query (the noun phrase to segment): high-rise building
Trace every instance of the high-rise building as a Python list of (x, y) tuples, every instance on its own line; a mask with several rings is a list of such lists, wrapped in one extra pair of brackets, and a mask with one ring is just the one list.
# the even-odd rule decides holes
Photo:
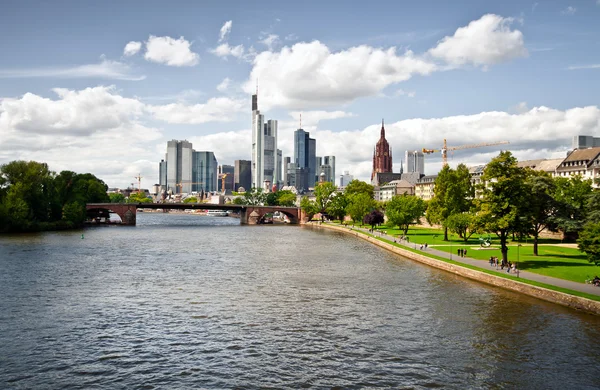
[(219, 191), (217, 170), (218, 164), (213, 152), (205, 151), (194, 151), (193, 156), (193, 182), (191, 192), (212, 192)]
[(391, 150), (387, 141), (385, 137), (385, 130), (383, 120), (382, 121), (382, 125), (380, 133), (380, 138), (377, 143), (374, 150), (373, 159), (373, 168), (371, 178), (372, 183), (376, 178), (376, 173), (392, 173), (392, 155)]
[(284, 157), (283, 160), (283, 170), (282, 185), (285, 186), (289, 186), (289, 166), (291, 163), (291, 157)]
[(234, 191), (238, 191), (242, 188), (249, 191), (251, 189), (252, 181), (252, 172), (251, 168), (252, 164), (250, 160), (235, 160), (234, 165)]
[[(299, 129), (294, 132), (294, 161), (296, 169), (296, 187), (299, 192), (303, 192), (314, 186), (316, 179), (316, 166), (317, 162), (316, 153), (316, 143), (315, 139), (310, 138), (310, 134), (302, 129)], [(299, 174), (303, 176), (303, 180), (299, 180), (298, 176)], [(303, 171), (298, 172), (299, 168)], [(306, 179), (303, 175), (307, 175)], [(302, 187), (299, 186), (301, 183)]]
[(354, 179), (353, 175), (351, 175), (350, 176), (349, 171), (344, 171), (344, 175), (340, 175), (340, 182), (339, 186), (342, 187), (344, 187), (348, 185)]
[(405, 151), (405, 161), (406, 173), (411, 173), (416, 172), (424, 175), (424, 156), (423, 152), (419, 151)]
[(162, 191), (166, 191), (167, 185), (167, 163), (165, 160), (161, 160), (159, 164), (159, 182), (160, 190)]
[(269, 120), (265, 123), (264, 117), (258, 109), (257, 99), (257, 95), (252, 95), (252, 187), (261, 188), (268, 187), (268, 191), (273, 184), (277, 184), (278, 179), (280, 175), (277, 162), (278, 155), (277, 146), (277, 138), (278, 124), (277, 120)]
[(330, 168), (325, 168), (326, 173), (325, 180), (325, 181), (334, 183), (335, 185), (335, 156), (324, 156), (323, 159), (323, 166), (328, 167)]
[(167, 162), (166, 160), (167, 175), (166, 180), (167, 186), (166, 190), (174, 193), (188, 193), (192, 191), (191, 184), (193, 182), (192, 177), (192, 152), (193, 154), (192, 144), (186, 140), (182, 141), (172, 140), (167, 142)]

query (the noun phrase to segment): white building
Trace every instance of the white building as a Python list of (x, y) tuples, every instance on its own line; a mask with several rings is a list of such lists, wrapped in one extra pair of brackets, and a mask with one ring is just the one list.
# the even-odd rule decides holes
[(416, 172), (420, 174), (424, 174), (424, 156), (423, 152), (419, 151), (405, 151), (405, 164), (404, 168), (406, 171), (406, 173), (411, 173)]
[(390, 182), (379, 187), (378, 196), (375, 196), (377, 200), (385, 202), (391, 200), (394, 196), (401, 195), (415, 195), (415, 185), (405, 180), (394, 180)]
[(344, 171), (344, 175), (340, 175), (340, 180), (339, 187), (344, 187), (348, 185), (354, 179), (353, 175), (351, 175), (350, 176), (349, 171)]
[(166, 177), (167, 181), (167, 186), (166, 191), (171, 191), (175, 194), (180, 193), (188, 193), (192, 192), (192, 173), (193, 153), (192, 144), (186, 140), (180, 141), (172, 140), (167, 143), (166, 165), (167, 173)]
[(270, 189), (272, 185), (278, 185), (281, 180), (281, 161), (280, 157), (281, 153), (277, 148), (277, 138), (278, 124), (277, 120), (269, 120), (265, 123), (264, 117), (257, 108), (257, 95), (252, 95), (252, 164), (251, 168), (252, 174), (252, 187)]
[(600, 179), (600, 147), (593, 147), (595, 148), (581, 149), (577, 149), (569, 153), (569, 154), (556, 169), (554, 176), (561, 177), (570, 177), (578, 175), (585, 179), (591, 179), (594, 187), (598, 188), (599, 186), (596, 180)]

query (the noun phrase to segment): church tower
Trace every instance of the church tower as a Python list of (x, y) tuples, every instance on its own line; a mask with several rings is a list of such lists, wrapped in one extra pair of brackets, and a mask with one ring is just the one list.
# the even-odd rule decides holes
[(373, 158), (373, 168), (371, 178), (372, 182), (377, 172), (380, 173), (392, 172), (392, 157), (390, 148), (388, 143), (385, 137), (385, 132), (384, 123), (382, 119), (382, 125), (381, 129), (380, 138), (377, 143), (375, 147)]

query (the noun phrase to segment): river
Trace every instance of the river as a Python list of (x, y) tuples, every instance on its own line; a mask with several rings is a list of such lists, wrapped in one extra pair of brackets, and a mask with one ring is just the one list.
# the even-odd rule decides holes
[(95, 227), (79, 231), (0, 236), (0, 388), (34, 389), (275, 388), (464, 388), (591, 389), (600, 387), (600, 318), (461, 278), (396, 256), (351, 236), (296, 226), (240, 226), (237, 219), (181, 214), (140, 213), (135, 227)]

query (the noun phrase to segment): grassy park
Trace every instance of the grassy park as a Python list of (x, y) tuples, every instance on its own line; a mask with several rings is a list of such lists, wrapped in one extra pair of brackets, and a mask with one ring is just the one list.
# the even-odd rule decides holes
[[(508, 241), (508, 258), (512, 263), (517, 262), (519, 269), (543, 275), (582, 283), (586, 280), (600, 274), (600, 267), (588, 262), (585, 255), (577, 249), (575, 244), (562, 244), (560, 240), (544, 239), (538, 244), (538, 256), (533, 256), (533, 245), (530, 239), (522, 242)], [(431, 248), (450, 253), (456, 254), (458, 248), (467, 249), (467, 256), (482, 261), (482, 267), (487, 266), (490, 256), (501, 258), (499, 239), (492, 234), (492, 245), (487, 248), (481, 248), (479, 241), (480, 235), (474, 235), (466, 242), (455, 234), (449, 234), (449, 241), (445, 241), (442, 229), (419, 227), (411, 227), (408, 231), (409, 242), (419, 246), (426, 243)], [(375, 232), (383, 232), (394, 237), (400, 237), (404, 232), (383, 225), (375, 228)]]

